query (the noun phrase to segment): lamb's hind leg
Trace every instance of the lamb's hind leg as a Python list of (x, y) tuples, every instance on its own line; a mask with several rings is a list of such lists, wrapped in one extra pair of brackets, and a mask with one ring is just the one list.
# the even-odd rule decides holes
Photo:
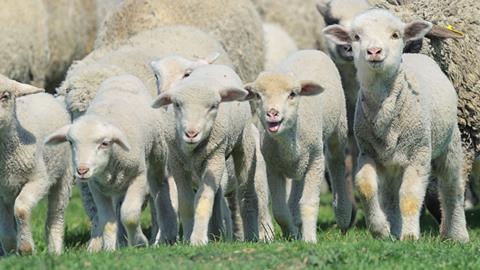
[(50, 254), (60, 254), (63, 248), (64, 230), (64, 215), (70, 198), (72, 182), (72, 175), (68, 173), (56, 181), (56, 183), (51, 187), (48, 197), (48, 209), (46, 225), (46, 237), (48, 245), (48, 250)]
[(16, 248), (16, 236), (15, 221), (13, 211), (13, 205), (6, 204), (0, 200), (0, 239), (2, 247), (3, 247), (4, 255), (10, 254), (15, 252)]
[(469, 236), (466, 227), (466, 222), (464, 208), (464, 195), (466, 182), (462, 175), (462, 166), (463, 156), (461, 150), (459, 133), (457, 129), (445, 155), (444, 155), (434, 162), (434, 173), (439, 178), (438, 185), (439, 192), (442, 209), (442, 220), (440, 228), (442, 237), (452, 239), (461, 242), (469, 242)]

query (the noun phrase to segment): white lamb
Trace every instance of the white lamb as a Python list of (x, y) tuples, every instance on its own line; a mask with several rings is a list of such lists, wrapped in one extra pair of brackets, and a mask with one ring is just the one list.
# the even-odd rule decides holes
[(358, 159), (358, 171), (355, 177), (355, 183), (364, 201), (368, 228), (375, 235), (386, 237), (391, 233), (401, 239), (418, 239), (420, 235), (419, 217), (430, 174), (437, 177), (442, 211), (441, 236), (466, 243), (469, 239), (463, 206), (465, 183), (461, 173), (463, 160), (459, 129), (457, 125), (456, 110), (457, 96), (452, 84), (432, 59), (422, 54), (401, 54), (407, 42), (421, 38), (431, 30), (432, 24), (424, 21), (416, 21), (406, 24), (386, 10), (374, 9), (358, 15), (352, 22), (350, 30), (338, 25), (327, 26), (324, 31), (327, 37), (338, 44), (351, 44), (360, 88), (354, 126), (355, 134), (360, 151)]
[[(337, 221), (343, 232), (351, 226), (352, 212), (352, 203), (349, 197), (345, 180), (344, 147), (347, 137), (347, 124), (345, 102), (339, 74), (330, 58), (320, 51), (304, 50), (293, 54), (277, 66), (274, 70), (262, 72), (254, 82), (245, 86), (250, 93), (248, 98), (258, 99), (257, 113), (265, 130), (262, 140), (262, 151), (266, 161), (268, 178), (272, 196), (272, 204), (274, 216), (282, 229), (285, 237), (298, 237), (300, 233), (303, 240), (309, 242), (316, 242), (316, 226), (319, 206), (320, 184), (324, 175), (326, 162), (332, 180), (334, 197), (334, 205)], [(293, 178), (292, 190), (287, 198), (286, 178)], [(298, 232), (300, 225), (303, 231)], [(300, 214), (300, 217), (293, 215)]]
[[(149, 244), (141, 230), (140, 219), (142, 205), (149, 191), (147, 181), (150, 185), (151, 195), (164, 207), (172, 206), (167, 192), (160, 193), (160, 185), (165, 178), (167, 147), (163, 131), (168, 132), (168, 123), (165, 119), (165, 111), (156, 111), (150, 108), (152, 98), (145, 86), (138, 78), (130, 75), (122, 75), (105, 80), (101, 85), (97, 94), (84, 115), (76, 120), (73, 124), (63, 127), (49, 137), (45, 142), (53, 144), (69, 141), (72, 147), (74, 164), (76, 177), (82, 181), (87, 181), (97, 207), (100, 227), (103, 231), (103, 250), (114, 250), (116, 246), (116, 236), (117, 228), (115, 210), (113, 206), (118, 200), (123, 200), (120, 211), (121, 221), (127, 232), (129, 245), (137, 246)], [(169, 224), (163, 227), (171, 229), (161, 231), (171, 233), (168, 239), (174, 242), (177, 234), (176, 216), (168, 216), (160, 220)], [(102, 246), (90, 245), (89, 249), (96, 252)], [(174, 213), (169, 208), (162, 213)], [(157, 216), (161, 216), (162, 212), (158, 209)]]
[[(184, 236), (194, 245), (202, 245), (208, 242), (208, 225), (212, 212), (214, 197), (221, 185), (221, 180), (225, 170), (227, 158), (231, 156), (234, 161), (239, 193), (241, 197), (241, 205), (240, 209), (243, 220), (245, 239), (250, 240), (258, 239), (262, 240), (273, 239), (271, 221), (268, 211), (268, 187), (265, 177), (258, 176), (261, 172), (255, 147), (255, 138), (252, 130), (250, 108), (247, 102), (234, 102), (244, 98), (247, 94), (238, 75), (229, 67), (221, 65), (204, 65), (196, 69), (186, 78), (173, 85), (173, 87), (162, 93), (152, 105), (156, 108), (172, 104), (174, 109), (176, 126), (175, 136), (170, 144), (169, 168), (177, 184), (179, 199), (179, 212), (183, 227)], [(197, 193), (193, 194), (192, 179), (200, 179)]]
[(34, 252), (34, 246), (30, 221), (33, 208), (48, 192), (48, 211), (46, 225), (46, 235), (49, 253), (60, 254), (63, 246), (64, 222), (64, 212), (68, 203), (73, 178), (70, 169), (69, 147), (44, 147), (43, 140), (50, 133), (69, 122), (69, 116), (65, 109), (53, 96), (43, 93), (44, 90), (28, 85), (19, 83), (0, 75), (0, 131), (1, 135), (0, 148), (0, 208), (0, 240), (5, 254), (17, 251), (22, 254), (28, 254)]
[(294, 40), (290, 36), (280, 25), (271, 23), (264, 23), (263, 25), (265, 45), (265, 59), (264, 68), (268, 70), (273, 68), (283, 60), (288, 57), (288, 55), (298, 50), (298, 48)]

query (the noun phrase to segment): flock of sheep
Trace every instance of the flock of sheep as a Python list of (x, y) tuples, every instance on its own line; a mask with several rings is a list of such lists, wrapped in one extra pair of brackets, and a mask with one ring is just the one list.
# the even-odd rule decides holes
[[(270, 208), (285, 237), (315, 243), (320, 193), (323, 179), (328, 178), (333, 196), (333, 205), (338, 226), (345, 233), (355, 222), (354, 185), (361, 200), (368, 228), (374, 236), (417, 240), (420, 235), (419, 218), (425, 201), (430, 212), (439, 218), (441, 237), (462, 242), (469, 241), (464, 209), (466, 189), (475, 195), (480, 173), (480, 115), (480, 4), (475, 0), (442, 1), (376, 0), (107, 0), (7, 0), (0, 10), (0, 62), (0, 134), (0, 240), (3, 253), (29, 254), (35, 251), (30, 222), (33, 209), (42, 198), (48, 197), (46, 236), (49, 253), (60, 254), (63, 248), (64, 216), (73, 184), (79, 184), (84, 206), (92, 225), (88, 251), (113, 250), (121, 246), (144, 246), (178, 241), (180, 224), (183, 239), (194, 245), (206, 245), (211, 238), (253, 241), (273, 241), (274, 234)], [(152, 237), (148, 240), (140, 226), (140, 216), (147, 202), (152, 210)]]

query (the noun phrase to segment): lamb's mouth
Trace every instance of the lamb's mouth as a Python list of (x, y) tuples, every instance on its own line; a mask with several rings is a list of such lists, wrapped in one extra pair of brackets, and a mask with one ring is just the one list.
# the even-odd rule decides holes
[(377, 68), (382, 67), (384, 63), (384, 59), (371, 59), (373, 60), (368, 60), (368, 62), (373, 68)]
[(267, 122), (268, 128), (268, 129), (271, 133), (275, 133), (278, 132), (279, 129), (283, 120), (278, 120), (280, 121), (269, 121)]

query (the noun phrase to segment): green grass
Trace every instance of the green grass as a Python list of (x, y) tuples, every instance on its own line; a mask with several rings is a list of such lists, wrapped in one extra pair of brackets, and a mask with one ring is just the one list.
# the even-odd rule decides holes
[[(465, 245), (439, 240), (438, 227), (429, 216), (422, 217), (422, 239), (417, 242), (402, 242), (394, 240), (374, 240), (365, 229), (365, 223), (360, 211), (356, 227), (343, 236), (335, 225), (329, 196), (323, 196), (319, 219), (318, 244), (313, 245), (295, 241), (290, 242), (278, 239), (272, 244), (249, 243), (212, 243), (205, 247), (191, 247), (185, 244), (136, 249), (125, 248), (115, 252), (104, 252), (93, 254), (86, 252), (85, 247), (89, 237), (89, 223), (81, 205), (78, 192), (75, 192), (66, 214), (66, 252), (61, 256), (53, 257), (46, 254), (44, 238), (44, 218), (46, 206), (44, 201), (36, 208), (33, 221), (34, 235), (37, 251), (37, 255), (24, 257), (14, 256), (0, 259), (0, 269), (170, 269), (295, 269), (314, 268), (337, 269), (432, 269), (436, 268), (451, 269), (480, 269), (480, 208), (467, 212), (470, 229), (471, 242)], [(149, 222), (148, 211), (144, 211), (142, 223), (147, 232)], [(276, 227), (277, 237), (280, 232)]]

